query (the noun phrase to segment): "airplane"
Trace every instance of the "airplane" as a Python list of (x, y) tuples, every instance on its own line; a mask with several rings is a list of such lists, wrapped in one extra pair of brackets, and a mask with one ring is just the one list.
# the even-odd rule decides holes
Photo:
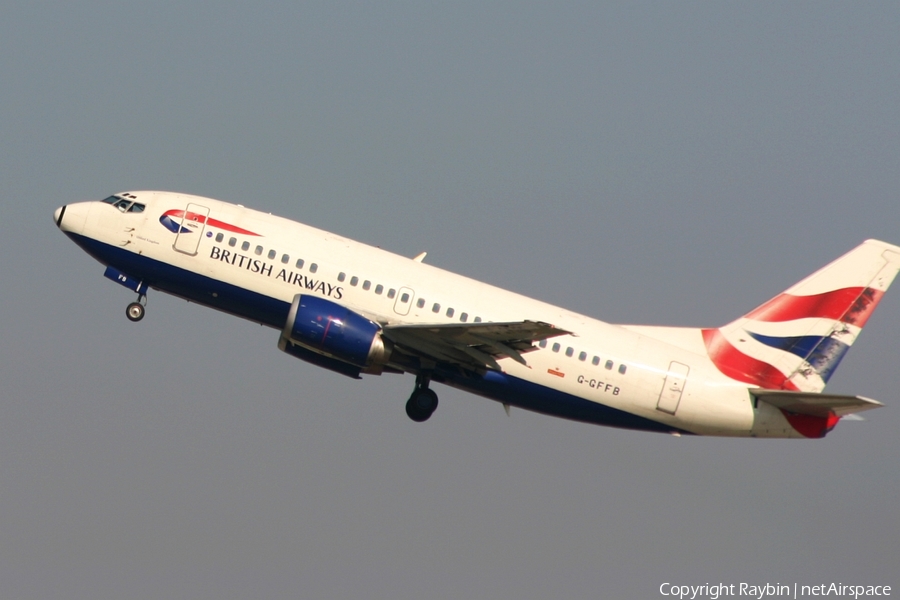
[(138, 295), (125, 309), (128, 320), (142, 320), (150, 288), (277, 329), (279, 349), (296, 358), (352, 378), (389, 373), (410, 373), (416, 380), (405, 413), (415, 422), (428, 421), (439, 404), (431, 383), (440, 383), (479, 395), (504, 405), (591, 424), (680, 435), (774, 438), (823, 438), (841, 418), (858, 419), (855, 414), (883, 405), (866, 397), (823, 393), (826, 385), (900, 269), (900, 247), (870, 239), (747, 314), (721, 327), (695, 328), (611, 324), (425, 264), (425, 253), (408, 258), (293, 221), (229, 203), (193, 195), (156, 191), (129, 191), (98, 200), (66, 204), (53, 212), (57, 227), (106, 268), (104, 275)]

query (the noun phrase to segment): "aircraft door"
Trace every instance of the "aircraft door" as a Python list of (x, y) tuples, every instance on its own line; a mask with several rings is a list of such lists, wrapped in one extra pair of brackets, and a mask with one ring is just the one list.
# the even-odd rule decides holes
[(680, 402), (688, 374), (690, 370), (688, 366), (674, 361), (670, 363), (666, 378), (658, 400), (657, 409), (664, 412), (674, 415)]
[(173, 247), (177, 251), (193, 256), (197, 254), (199, 245), (202, 237), (209, 212), (209, 208), (193, 203), (188, 203), (186, 208), (181, 217), (180, 224)]
[(409, 311), (415, 296), (414, 292), (412, 289), (405, 287), (401, 287), (398, 291), (394, 306), (395, 312), (400, 315), (407, 315)]

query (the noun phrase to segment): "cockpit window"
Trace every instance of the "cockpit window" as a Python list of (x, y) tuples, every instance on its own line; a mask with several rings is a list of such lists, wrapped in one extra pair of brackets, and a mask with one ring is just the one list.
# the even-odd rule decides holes
[(122, 212), (130, 212), (139, 213), (144, 211), (146, 205), (115, 195), (113, 195), (101, 201), (105, 203), (111, 204)]

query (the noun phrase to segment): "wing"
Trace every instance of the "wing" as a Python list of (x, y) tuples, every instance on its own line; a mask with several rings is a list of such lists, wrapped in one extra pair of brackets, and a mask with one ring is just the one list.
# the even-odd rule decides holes
[(880, 407), (884, 405), (877, 401), (860, 396), (855, 396), (781, 390), (769, 390), (756, 388), (749, 391), (753, 396), (774, 406), (794, 413), (810, 415), (820, 417), (826, 417), (831, 413), (842, 416)]
[(481, 370), (486, 368), (501, 370), (497, 360), (509, 357), (526, 366), (527, 364), (522, 354), (535, 350), (534, 342), (571, 333), (546, 323), (525, 320), (520, 322), (418, 325), (389, 325), (384, 327), (382, 334), (403, 351), (427, 360)]

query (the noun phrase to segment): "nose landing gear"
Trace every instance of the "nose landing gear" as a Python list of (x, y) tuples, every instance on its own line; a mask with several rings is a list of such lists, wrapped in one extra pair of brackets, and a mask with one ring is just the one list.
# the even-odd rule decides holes
[(137, 293), (138, 297), (137, 301), (129, 304), (126, 309), (126, 315), (129, 320), (133, 322), (139, 321), (144, 317), (147, 300), (147, 292), (149, 288), (148, 284), (142, 280), (126, 274), (112, 266), (108, 266), (104, 272), (104, 276)]
[(411, 395), (406, 404), (406, 412), (410, 419), (416, 422), (423, 422), (429, 419), (438, 406), (438, 399), (437, 394), (428, 387), (430, 380), (427, 376), (421, 375), (417, 377), (416, 385)]
[(146, 296), (147, 295), (141, 294), (136, 302), (133, 302), (128, 305), (126, 309), (126, 315), (129, 320), (133, 322), (138, 322), (145, 316)]

